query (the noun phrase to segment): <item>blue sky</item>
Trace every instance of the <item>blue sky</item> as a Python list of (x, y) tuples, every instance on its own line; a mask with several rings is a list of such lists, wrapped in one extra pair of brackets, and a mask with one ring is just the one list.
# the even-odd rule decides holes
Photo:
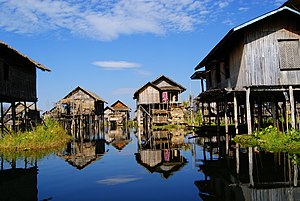
[(38, 90), (38, 107), (45, 111), (52, 108), (55, 103), (76, 87), (80, 86), (95, 93), (107, 101), (110, 105), (119, 99), (134, 109), (136, 104), (132, 98), (134, 91), (161, 75), (165, 75), (184, 86), (187, 90), (182, 96), (182, 100), (187, 100), (190, 93), (196, 97), (200, 92), (200, 82), (189, 79), (194, 72), (194, 68), (231, 28), (277, 8), (285, 2), (285, 0), (165, 0), (21, 0), (0, 0), (0, 39), (9, 45), (52, 70), (49, 74), (38, 70), (37, 86)]

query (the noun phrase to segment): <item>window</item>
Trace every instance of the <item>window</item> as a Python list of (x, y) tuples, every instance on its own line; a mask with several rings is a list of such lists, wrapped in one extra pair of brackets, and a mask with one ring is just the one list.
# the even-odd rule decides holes
[(278, 39), (279, 54), (280, 68), (281, 70), (298, 69), (300, 68), (300, 57), (299, 44), (299, 40), (297, 39), (280, 39), (279, 41)]

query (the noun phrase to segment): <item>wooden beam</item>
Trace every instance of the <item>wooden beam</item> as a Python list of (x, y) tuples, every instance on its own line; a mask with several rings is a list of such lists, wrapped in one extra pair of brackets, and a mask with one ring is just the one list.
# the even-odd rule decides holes
[(12, 124), (13, 128), (13, 131), (16, 131), (16, 111), (15, 102), (13, 102), (15, 101), (11, 102), (11, 108), (12, 116), (12, 120), (13, 126)]
[(225, 125), (225, 130), (226, 146), (226, 155), (230, 154), (229, 153), (229, 135), (228, 130), (229, 132), (228, 123), (228, 113), (227, 115), (228, 109), (227, 111), (228, 104), (227, 95), (225, 95), (224, 111)]
[[(248, 135), (251, 135), (252, 133), (252, 128), (251, 113), (251, 109), (250, 104), (251, 106), (250, 99), (250, 88), (247, 88), (246, 93), (246, 99), (247, 121)], [(253, 188), (254, 185), (253, 174), (253, 148), (251, 147), (248, 148), (249, 158), (249, 172), (250, 184)]]
[(3, 102), (1, 102), (1, 133), (0, 137), (1, 139), (4, 132), (4, 115), (3, 106)]
[(294, 99), (293, 90), (292, 86), (289, 86), (289, 94), (290, 98), (291, 112), (291, 118), (292, 128), (296, 128), (295, 112), (295, 103)]
[[(238, 125), (238, 107), (236, 93), (234, 93), (234, 116), (235, 130), (237, 136), (239, 134)], [(240, 165), (238, 164), (240, 164), (239, 161), (239, 145), (240, 144), (236, 143), (236, 170), (238, 175), (239, 173), (239, 169)]]

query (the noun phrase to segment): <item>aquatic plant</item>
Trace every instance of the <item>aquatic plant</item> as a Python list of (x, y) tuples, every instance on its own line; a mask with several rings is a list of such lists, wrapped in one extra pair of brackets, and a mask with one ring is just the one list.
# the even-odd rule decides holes
[(251, 135), (238, 135), (233, 138), (233, 140), (237, 143), (247, 147), (256, 147), (260, 150), (262, 150), (272, 152), (279, 152), (296, 153), (300, 153), (300, 131), (295, 129), (291, 129), (285, 132), (280, 131), (276, 128), (272, 126), (269, 126), (269, 127), (256, 131)]
[(3, 135), (0, 141), (0, 149), (1, 153), (5, 153), (7, 154), (14, 153), (14, 155), (19, 154), (23, 155), (23, 151), (30, 152), (35, 152), (37, 151), (46, 153), (52, 150), (55, 150), (65, 146), (66, 143), (72, 139), (72, 137), (66, 134), (65, 129), (57, 121), (51, 120), (46, 120), (45, 124), (39, 125), (32, 131), (20, 132), (13, 133)]

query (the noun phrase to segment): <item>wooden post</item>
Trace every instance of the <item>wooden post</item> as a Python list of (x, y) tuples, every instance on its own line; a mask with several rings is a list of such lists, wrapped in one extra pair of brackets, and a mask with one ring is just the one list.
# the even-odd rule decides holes
[(276, 104), (273, 96), (271, 100), (272, 100), (272, 111), (273, 125), (275, 127), (277, 127), (277, 117)]
[(227, 95), (225, 95), (224, 111), (225, 125), (225, 129), (226, 145), (226, 155), (230, 154), (229, 153), (229, 136), (228, 129), (229, 131), (228, 124), (228, 113), (227, 115), (228, 110), (227, 109), (228, 105), (227, 100), (228, 102), (227, 97)]
[(217, 125), (217, 135), (218, 139), (217, 140), (218, 142), (219, 156), (220, 159), (220, 153), (221, 155), (220, 150), (220, 120), (219, 105), (219, 101), (218, 99), (216, 103), (217, 111), (217, 121), (216, 119), (217, 123), (216, 121)]
[(137, 124), (138, 122), (138, 127), (140, 127), (140, 120), (141, 122), (140, 114), (141, 116), (140, 111), (140, 106), (138, 106), (137, 109), (137, 122), (138, 120)]
[[(248, 135), (251, 135), (252, 133), (252, 126), (251, 115), (250, 98), (250, 88), (247, 88), (246, 91), (246, 103), (247, 117), (247, 121)], [(253, 173), (253, 151), (252, 147), (249, 147), (249, 171), (250, 185), (253, 186), (254, 186)]]
[(26, 101), (24, 101), (24, 118), (25, 130), (27, 130), (27, 108)]
[[(239, 134), (238, 125), (238, 107), (236, 93), (234, 93), (234, 116), (235, 130), (235, 134), (237, 135)], [(239, 157), (239, 145), (240, 144), (236, 143), (236, 170), (238, 175), (239, 173), (239, 168), (240, 164)]]
[[(202, 106), (201, 107), (202, 116), (201, 114), (202, 118), (201, 116), (202, 120), (202, 125), (203, 125), (205, 121), (204, 114), (204, 107), (205, 103), (203, 102), (201, 102)], [(199, 125), (200, 127), (200, 123), (199, 121)]]
[(296, 128), (295, 113), (295, 104), (294, 99), (293, 90), (292, 86), (289, 86), (289, 94), (290, 98), (291, 112), (291, 120), (292, 128), (296, 129), (294, 128)]
[(0, 137), (1, 139), (4, 132), (4, 113), (3, 106), (3, 102), (1, 102), (1, 133)]
[(16, 131), (16, 109), (14, 100), (11, 104), (12, 119), (12, 124), (13, 122), (12, 129), (14, 131)]
[(34, 126), (37, 126), (38, 121), (39, 117), (38, 113), (37, 110), (38, 112), (37, 106), (37, 102), (34, 102), (35, 112), (35, 122), (34, 120), (35, 124)]
[(263, 122), (262, 119), (262, 105), (263, 105), (261, 101), (260, 97), (258, 97), (258, 131), (261, 127)]
[(202, 92), (201, 90), (202, 94), (204, 91), (204, 83), (202, 78), (201, 80), (201, 88)]
[(208, 113), (209, 121), (209, 125), (211, 125), (211, 105), (210, 104), (212, 103), (208, 102)]

